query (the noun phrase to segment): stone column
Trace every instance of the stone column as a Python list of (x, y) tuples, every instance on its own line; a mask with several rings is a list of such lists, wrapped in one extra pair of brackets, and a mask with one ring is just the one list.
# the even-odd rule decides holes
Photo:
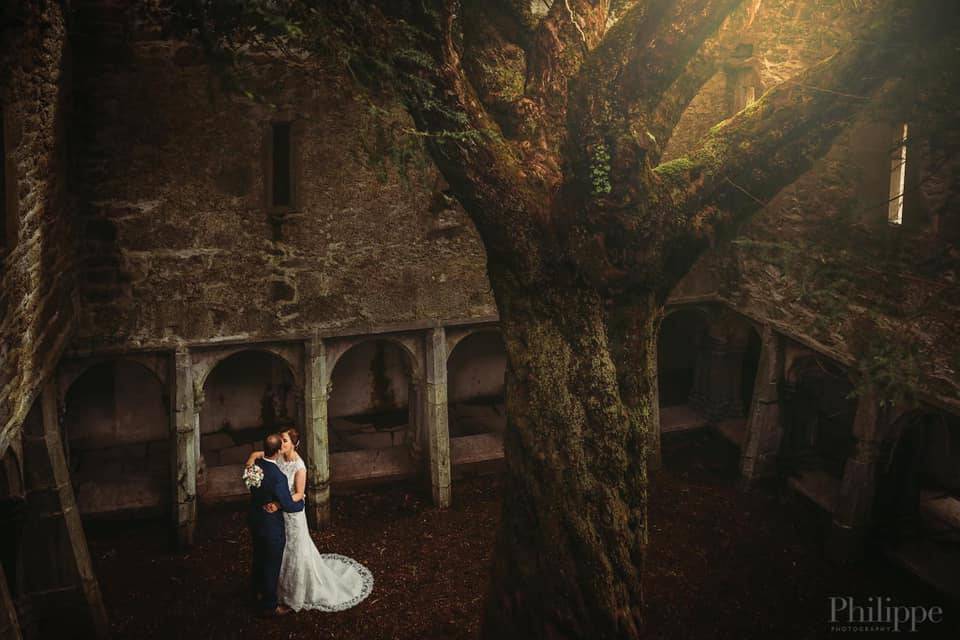
[(24, 462), (28, 509), (23, 541), (24, 575), (24, 594), (29, 600), (35, 627), (39, 637), (87, 637), (106, 638), (110, 631), (98, 584), (92, 565), (66, 462), (60, 428), (56, 384), (48, 381), (41, 391), (39, 416), (34, 409), (24, 425)]
[(442, 508), (450, 507), (451, 501), (451, 475), (447, 393), (447, 356), (445, 330), (441, 327), (428, 330), (426, 336), (426, 359), (423, 415), (427, 440), (427, 449), (433, 500), (435, 505)]
[(762, 84), (759, 71), (760, 64), (753, 54), (754, 48), (753, 44), (748, 42), (740, 42), (724, 63), (724, 68), (726, 72), (727, 100), (730, 115), (735, 114), (755, 101), (762, 91)]
[(327, 367), (325, 345), (319, 337), (314, 336), (305, 344), (304, 353), (305, 363), (304, 410), (307, 468), (306, 511), (309, 524), (315, 529), (325, 528), (330, 522), (330, 479), (328, 421), (328, 396), (329, 374)]
[(748, 485), (757, 479), (775, 475), (776, 471), (777, 457), (783, 432), (780, 419), (779, 385), (783, 375), (785, 347), (783, 338), (769, 324), (763, 328), (761, 338), (761, 349), (753, 396), (748, 417), (747, 428), (741, 460), (741, 472), (744, 483)]
[(21, 640), (22, 636), (14, 605), (7, 586), (7, 581), (2, 565), (0, 565), (0, 640)]
[(411, 380), (408, 386), (408, 418), (409, 422), (407, 440), (408, 451), (412, 460), (419, 467), (423, 460), (423, 452), (426, 440), (423, 430), (423, 415), (425, 402), (420, 380)]
[(853, 433), (856, 439), (853, 451), (846, 462), (827, 547), (828, 554), (833, 560), (842, 562), (859, 559), (863, 551), (863, 542), (867, 528), (870, 523), (876, 487), (876, 471), (880, 454), (879, 429), (881, 410), (878, 396), (871, 391), (860, 396), (854, 420)]
[(197, 418), (190, 353), (185, 349), (178, 349), (174, 356), (173, 388), (170, 395), (173, 405), (170, 412), (171, 420), (171, 456), (173, 488), (173, 513), (174, 541), (177, 549), (184, 550), (193, 546), (196, 523), (197, 505), (197, 482), (199, 451), (199, 439), (197, 435)]

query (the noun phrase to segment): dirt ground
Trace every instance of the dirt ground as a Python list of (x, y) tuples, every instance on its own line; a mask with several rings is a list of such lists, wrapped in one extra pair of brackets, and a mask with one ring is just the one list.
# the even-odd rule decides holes
[[(454, 484), (454, 507), (443, 512), (432, 508), (421, 487), (411, 484), (334, 497), (334, 527), (314, 536), (319, 550), (346, 554), (369, 566), (376, 579), (373, 595), (353, 610), (332, 614), (304, 612), (273, 621), (254, 618), (247, 599), (250, 546), (242, 504), (201, 509), (197, 548), (187, 555), (169, 553), (166, 524), (158, 521), (88, 522), (89, 544), (116, 638), (219, 638), (412, 640), (476, 638), (499, 510), (499, 482), (495, 476), (461, 479)], [(819, 541), (823, 518), (807, 505), (774, 487), (743, 493), (736, 485), (736, 451), (709, 431), (672, 434), (664, 440), (664, 469), (653, 475), (651, 495), (651, 541), (645, 573), (646, 638), (799, 639), (847, 636), (850, 632), (834, 632), (828, 623), (829, 596), (892, 597), (896, 604), (944, 607), (944, 621), (925, 625), (910, 637), (960, 638), (960, 607), (917, 584), (911, 577), (880, 561), (842, 570), (824, 561)]]

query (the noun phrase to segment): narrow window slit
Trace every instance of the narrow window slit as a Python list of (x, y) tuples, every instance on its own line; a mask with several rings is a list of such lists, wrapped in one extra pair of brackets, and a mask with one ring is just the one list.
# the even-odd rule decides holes
[(888, 205), (888, 223), (896, 225), (902, 225), (907, 154), (908, 126), (905, 122), (898, 129), (894, 142), (894, 147), (891, 156), (891, 164), (890, 185)]
[(291, 139), (291, 123), (274, 123), (272, 127), (272, 205), (277, 206), (291, 206), (293, 202), (292, 165), (291, 152), (292, 148)]

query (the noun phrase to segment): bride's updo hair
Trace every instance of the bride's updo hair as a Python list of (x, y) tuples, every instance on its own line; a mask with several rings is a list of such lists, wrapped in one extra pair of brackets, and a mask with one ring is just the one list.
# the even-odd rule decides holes
[(289, 428), (281, 432), (287, 434), (293, 445), (295, 450), (297, 449), (300, 441), (299, 434), (297, 430), (293, 428)]

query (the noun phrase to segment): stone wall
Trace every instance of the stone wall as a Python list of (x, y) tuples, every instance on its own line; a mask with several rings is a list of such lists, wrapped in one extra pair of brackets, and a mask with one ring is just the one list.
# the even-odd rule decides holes
[[(486, 278), (484, 250), (467, 216), (444, 198), (442, 182), (423, 154), (380, 166), (368, 149), (378, 135), (368, 102), (337, 68), (323, 65), (297, 68), (261, 59), (246, 70), (244, 82), (254, 98), (224, 88), (223, 78), (194, 46), (147, 32), (133, 32), (131, 13), (116, 2), (109, 10), (90, 6), (79, 14), (76, 42), (78, 107), (74, 127), (85, 132), (82, 153), (84, 263), (82, 286), (84, 309), (74, 347), (77, 351), (143, 347), (166, 348), (178, 343), (306, 336), (317, 330), (363, 333), (375, 326), (490, 317), (496, 313)], [(269, 146), (271, 122), (293, 122), (295, 195), (293, 207), (278, 208), (268, 205)]]
[(65, 22), (60, 3), (30, 3), (17, 2), (0, 5), (0, 110), (4, 127), (5, 221), (0, 271), (0, 454), (4, 451), (59, 358), (74, 325), (77, 308), (73, 274), (75, 258), (71, 200), (67, 194), (67, 157), (66, 134), (70, 103), (69, 62), (65, 40)]
[[(702, 259), (674, 292), (673, 301), (716, 298), (851, 367), (855, 378), (894, 379), (888, 390), (890, 398), (907, 388), (918, 391), (922, 400), (956, 411), (960, 409), (960, 354), (956, 318), (960, 312), (960, 292), (957, 287), (958, 256), (954, 238), (942, 221), (951, 219), (951, 200), (942, 196), (951, 179), (950, 167), (937, 166), (926, 149), (929, 138), (946, 133), (915, 130), (909, 141), (903, 226), (887, 224), (890, 153), (899, 118), (883, 102), (868, 103), (854, 126), (837, 139), (829, 153), (793, 184), (784, 189), (741, 230), (736, 240), (721, 244)], [(768, 88), (826, 57), (847, 41), (869, 11), (870, 3), (803, 3), (790, 0), (768, 0), (753, 3), (724, 25), (730, 41), (749, 43), (762, 86)], [(717, 74), (690, 105), (667, 148), (667, 158), (679, 157), (710, 127), (733, 114), (725, 97), (736, 78), (728, 67)], [(753, 6), (758, 9), (751, 21), (745, 12)]]

